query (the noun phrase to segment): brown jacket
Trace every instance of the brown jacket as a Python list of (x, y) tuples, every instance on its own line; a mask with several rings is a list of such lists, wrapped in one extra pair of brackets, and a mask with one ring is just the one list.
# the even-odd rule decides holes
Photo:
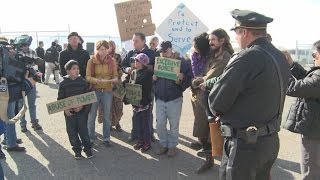
[(204, 77), (203, 76), (204, 81), (205, 81), (213, 77), (216, 77), (221, 75), (224, 69), (229, 61), (231, 57), (231, 53), (230, 55), (229, 52), (225, 50), (224, 49), (221, 53), (214, 57), (213, 56), (209, 57), (207, 63), (206, 62), (206, 67), (205, 71), (206, 73)]
[[(112, 72), (109, 72), (109, 69), (108, 64), (103, 64), (95, 57), (97, 56), (92, 56), (88, 62), (86, 72), (86, 79), (89, 83), (94, 85), (95, 88), (99, 89), (103, 89), (108, 91), (112, 91), (112, 84), (111, 82), (107, 82), (103, 83), (98, 82), (99, 79), (108, 80), (110, 80), (116, 77), (118, 77), (117, 64), (114, 58), (113, 59), (113, 67)], [(95, 72), (94, 73), (92, 72), (93, 68)], [(94, 68), (92, 67), (93, 65), (94, 67)]]

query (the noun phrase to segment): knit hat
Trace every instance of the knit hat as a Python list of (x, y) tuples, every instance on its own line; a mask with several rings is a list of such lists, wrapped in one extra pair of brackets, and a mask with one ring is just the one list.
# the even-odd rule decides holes
[(145, 66), (147, 66), (149, 63), (149, 58), (146, 54), (142, 53), (141, 53), (137, 55), (134, 59), (138, 61), (144, 65)]
[(72, 32), (68, 35), (68, 39), (73, 36), (76, 36), (80, 38), (79, 34), (76, 32)]

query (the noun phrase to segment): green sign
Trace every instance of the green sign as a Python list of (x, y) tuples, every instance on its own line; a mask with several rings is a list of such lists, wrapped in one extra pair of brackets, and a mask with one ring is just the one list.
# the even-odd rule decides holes
[(125, 88), (126, 90), (126, 98), (130, 104), (135, 105), (139, 105), (142, 98), (142, 86), (138, 84), (135, 84), (127, 83)]
[(93, 103), (98, 101), (97, 100), (96, 94), (93, 90), (92, 92), (90, 92), (75, 96), (73, 96), (63, 99), (50, 103), (46, 104), (49, 115), (50, 114), (56, 113), (62, 111), (80, 106), (81, 106)]
[(126, 91), (126, 90), (122, 84), (115, 84), (113, 88), (113, 95), (118, 98), (123, 99), (124, 95), (125, 97)]
[(157, 57), (155, 61), (154, 72), (155, 76), (164, 78), (173, 80), (177, 80), (178, 78), (178, 76), (177, 76), (180, 72), (180, 70), (181, 60), (174, 59), (161, 57)]

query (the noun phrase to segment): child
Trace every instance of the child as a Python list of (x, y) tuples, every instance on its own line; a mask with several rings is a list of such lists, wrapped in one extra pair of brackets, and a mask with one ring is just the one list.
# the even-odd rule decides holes
[(152, 84), (152, 78), (153, 74), (152, 71), (147, 68), (148, 62), (149, 64), (149, 59), (147, 55), (143, 53), (139, 53), (135, 58), (135, 63), (136, 71), (137, 72), (132, 74), (136, 74), (136, 77), (131, 80), (134, 80), (135, 84), (140, 84), (142, 87), (142, 98), (139, 105), (133, 105), (133, 115), (132, 119), (138, 120), (137, 121), (137, 129), (139, 129), (138, 134), (138, 139), (137, 143), (133, 146), (135, 150), (137, 150), (141, 149), (141, 152), (145, 152), (149, 150), (151, 147), (151, 121), (151, 105), (150, 105), (152, 100), (151, 96)]
[[(80, 106), (75, 108), (69, 109), (64, 111), (65, 118), (67, 131), (72, 148), (75, 153), (75, 158), (79, 160), (82, 156), (81, 153), (82, 149), (82, 145), (85, 146), (83, 150), (88, 158), (92, 158), (93, 156), (91, 149), (91, 145), (87, 125), (89, 108), (88, 104), (87, 106)], [(60, 84), (58, 94), (58, 100), (63, 99), (68, 97), (82, 94), (88, 92), (88, 85), (86, 81), (79, 75), (79, 66), (78, 62), (74, 60), (71, 60), (66, 63), (64, 68), (67, 72), (67, 75), (63, 77), (63, 81)], [(80, 135), (80, 140), (79, 138)]]

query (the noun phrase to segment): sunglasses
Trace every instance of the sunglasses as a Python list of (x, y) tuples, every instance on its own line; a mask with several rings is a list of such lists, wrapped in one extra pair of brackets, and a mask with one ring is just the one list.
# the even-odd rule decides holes
[(312, 55), (313, 58), (316, 58), (317, 56), (317, 52), (313, 52)]

